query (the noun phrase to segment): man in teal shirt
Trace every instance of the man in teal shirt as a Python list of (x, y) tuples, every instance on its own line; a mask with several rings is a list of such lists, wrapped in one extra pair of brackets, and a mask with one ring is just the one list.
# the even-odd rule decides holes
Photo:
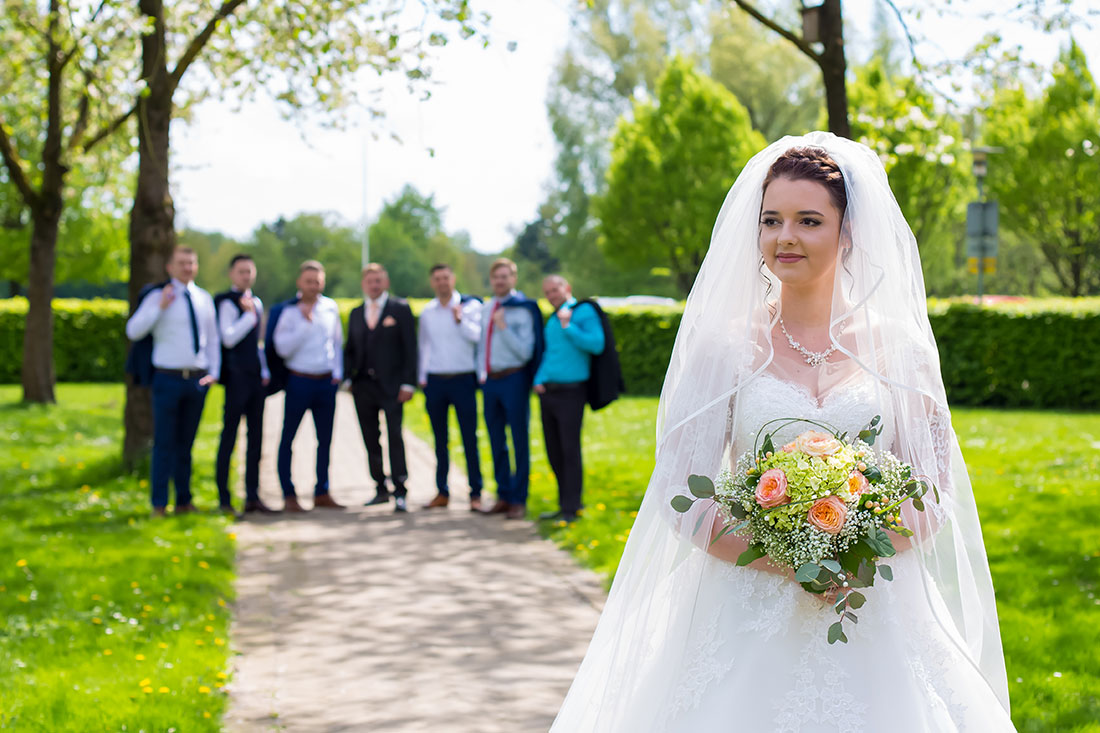
[(534, 390), (539, 395), (545, 443), (549, 461), (559, 485), (559, 511), (542, 515), (539, 519), (558, 519), (572, 523), (582, 507), (583, 470), (581, 444), (581, 429), (587, 394), (586, 384), (590, 375), (592, 357), (604, 350), (605, 337), (599, 316), (594, 307), (578, 304), (567, 281), (559, 275), (550, 275), (543, 280), (543, 292), (555, 311), (545, 325), (545, 351), (534, 380)]

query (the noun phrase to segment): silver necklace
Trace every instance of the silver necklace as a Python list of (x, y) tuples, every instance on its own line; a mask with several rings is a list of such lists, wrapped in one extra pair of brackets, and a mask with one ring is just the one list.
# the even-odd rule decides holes
[(822, 352), (814, 352), (808, 349), (795, 340), (788, 332), (781, 317), (779, 317), (779, 324), (783, 333), (786, 337), (791, 348), (796, 351), (802, 354), (806, 363), (812, 367), (818, 367), (823, 363), (837, 350), (837, 345), (833, 344), (826, 350)]

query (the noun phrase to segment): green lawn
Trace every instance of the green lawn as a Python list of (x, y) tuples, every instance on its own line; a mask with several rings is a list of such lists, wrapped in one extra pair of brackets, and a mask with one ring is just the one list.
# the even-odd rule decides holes
[[(0, 542), (0, 728), (31, 731), (219, 731), (229, 646), (227, 633), (233, 574), (233, 536), (225, 519), (209, 514), (150, 520), (147, 476), (122, 476), (119, 459), (123, 389), (121, 385), (60, 385), (57, 406), (21, 406), (18, 387), (0, 386)], [(208, 401), (195, 455), (213, 456), (220, 422), (221, 389), (214, 389)], [(212, 460), (198, 459), (193, 484), (198, 504), (215, 506)]]
[[(1015, 722), (1021, 733), (1037, 731), (1100, 733), (1100, 667), (1095, 663), (1100, 635), (1100, 414), (956, 409), (954, 421), (972, 477), (996, 589)], [(544, 524), (542, 532), (611, 580), (653, 466), (655, 398), (623, 398), (601, 412), (585, 415), (584, 438), (586, 512), (580, 521), (570, 526)], [(545, 458), (537, 401), (532, 399), (532, 472), (530, 514), (556, 508), (556, 485)], [(430, 427), (419, 396), (406, 416), (406, 424), (430, 442)], [(494, 486), (484, 430), (481, 426), (482, 468), (490, 494)], [(464, 468), (457, 428), (452, 416), (452, 456)]]

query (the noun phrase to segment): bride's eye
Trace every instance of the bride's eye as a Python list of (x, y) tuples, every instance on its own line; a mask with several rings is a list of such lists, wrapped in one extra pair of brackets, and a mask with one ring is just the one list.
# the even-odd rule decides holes
[(805, 218), (802, 220), (802, 224), (809, 227), (814, 227), (818, 226), (822, 223), (820, 220), (812, 218)]
[(760, 222), (762, 226), (770, 227), (774, 226), (778, 224), (778, 220), (774, 217), (763, 217)]

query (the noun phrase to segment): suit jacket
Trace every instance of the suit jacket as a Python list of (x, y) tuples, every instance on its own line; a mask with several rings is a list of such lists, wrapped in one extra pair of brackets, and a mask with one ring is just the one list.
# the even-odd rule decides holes
[(406, 300), (396, 297), (391, 294), (380, 314), (376, 328), (372, 332), (367, 326), (365, 316), (365, 304), (359, 304), (349, 315), (348, 334), (344, 349), (344, 374), (353, 384), (376, 380), (386, 395), (396, 399), (402, 385), (417, 385), (417, 344), (414, 315)]

